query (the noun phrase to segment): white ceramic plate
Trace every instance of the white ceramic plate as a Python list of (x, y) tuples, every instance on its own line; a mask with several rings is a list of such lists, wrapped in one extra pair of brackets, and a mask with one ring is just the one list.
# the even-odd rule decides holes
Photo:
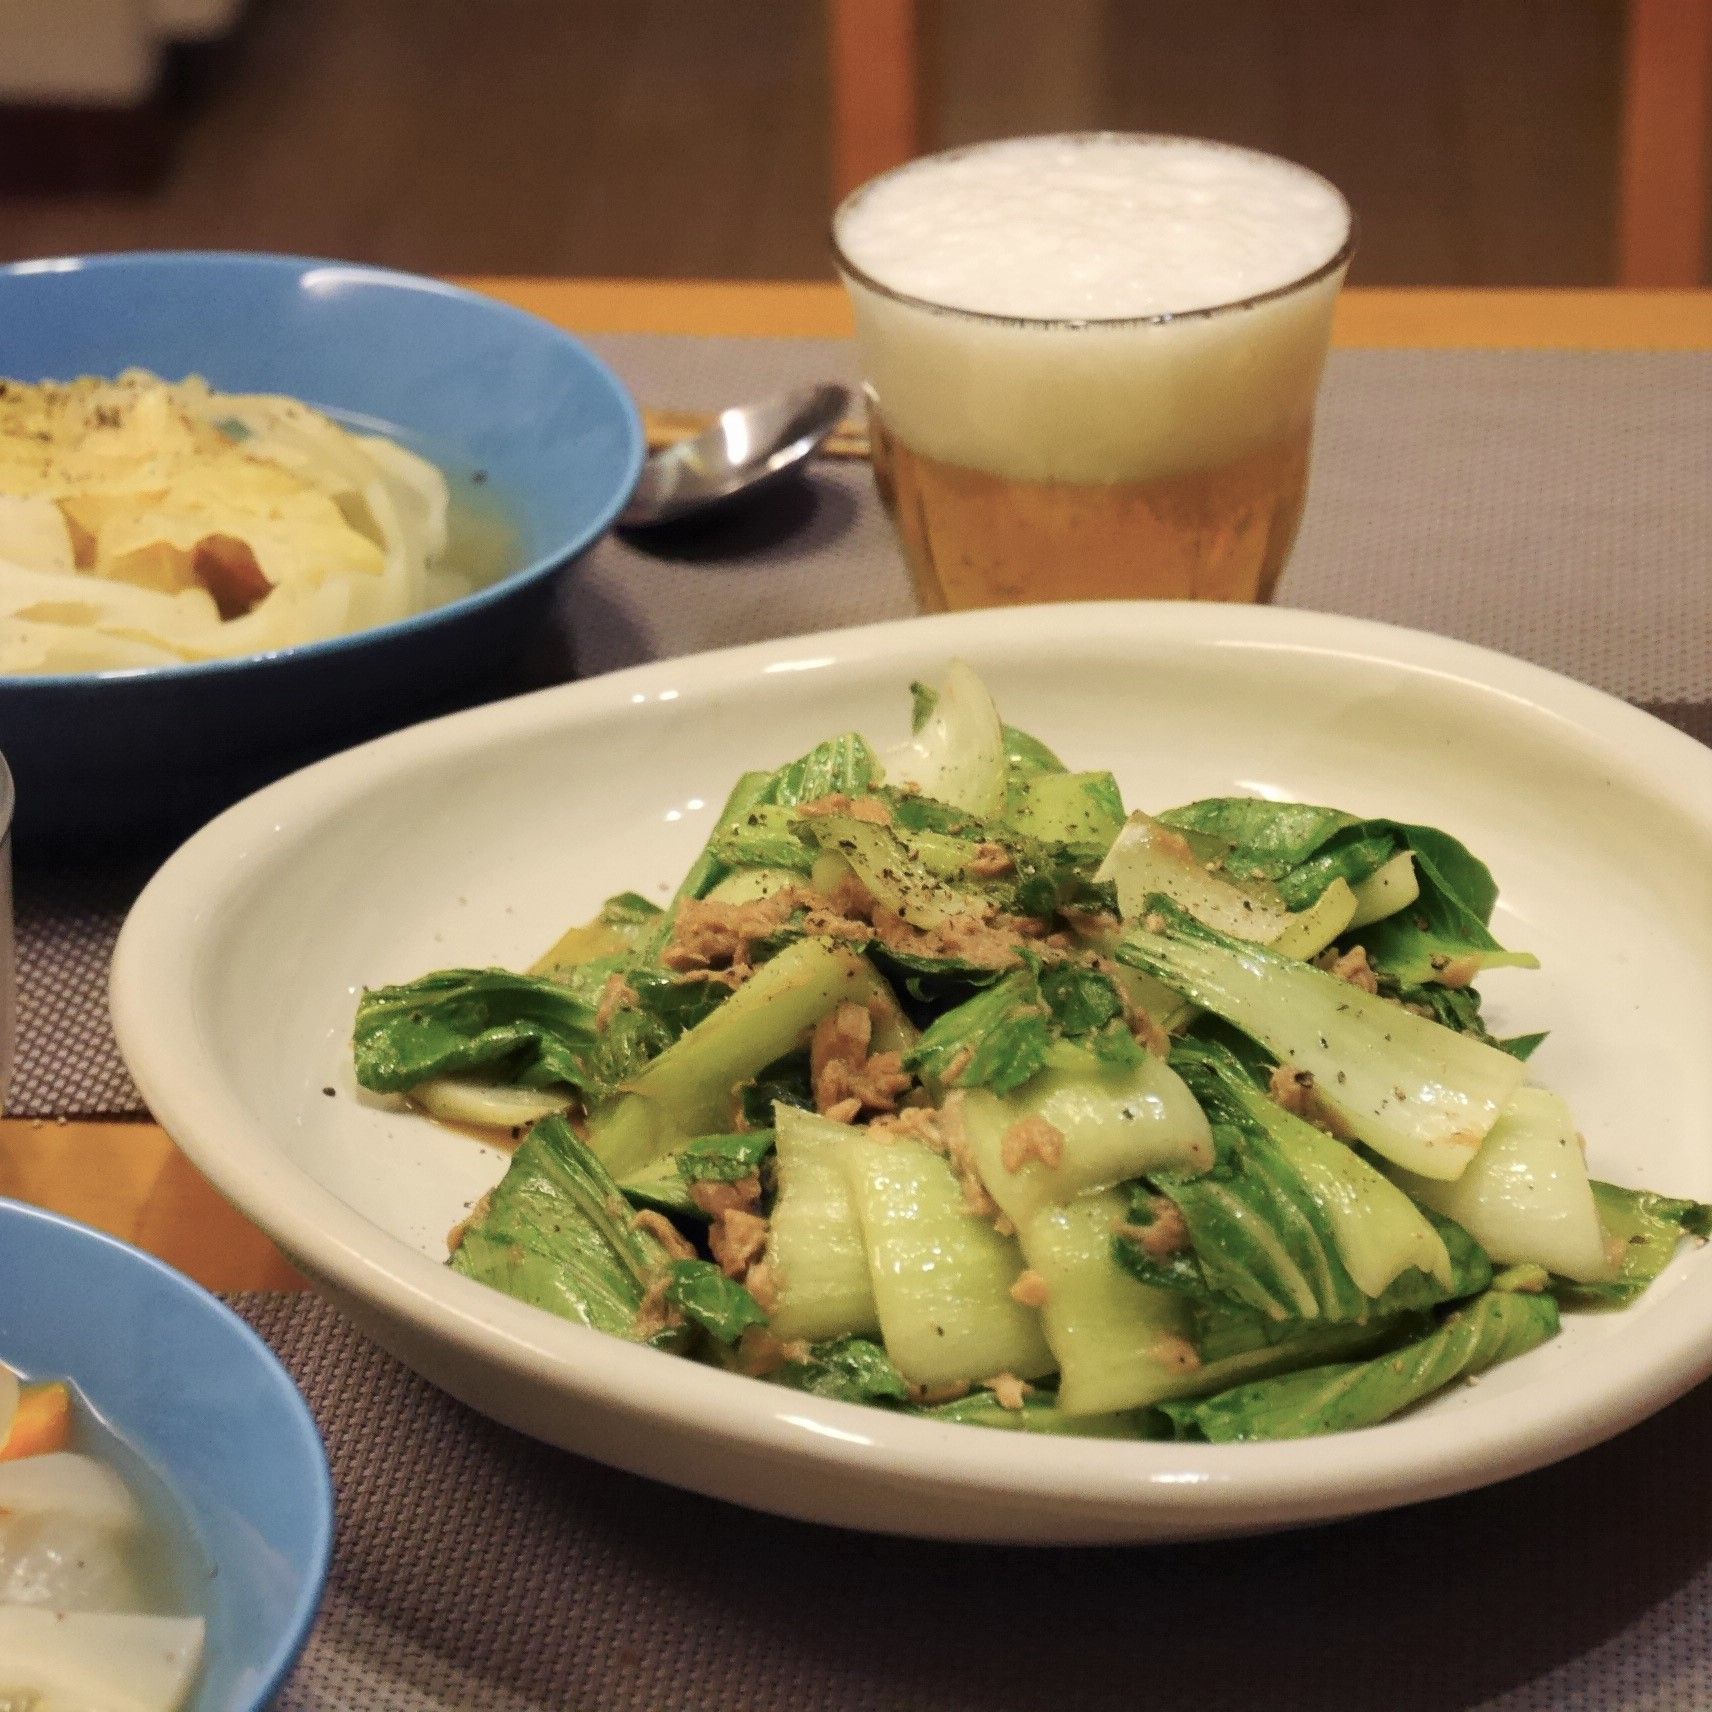
[(1131, 804), (1155, 807), (1233, 790), (1308, 799), (1445, 826), (1490, 861), (1503, 884), (1498, 935), (1542, 956), (1541, 973), (1499, 972), (1483, 983), (1498, 1031), (1552, 1030), (1534, 1064), (1575, 1105), (1600, 1176), (1712, 1199), (1712, 752), (1621, 703), (1530, 666), (1453, 642), (1347, 619), (1269, 608), (1115, 603), (958, 615), (827, 634), (662, 663), (478, 710), (390, 737), (302, 772), (229, 811), (172, 858), (135, 907), (116, 952), (112, 998), (120, 1045), (148, 1104), (199, 1167), (377, 1341), (468, 1404), (526, 1432), (620, 1467), (757, 1507), (851, 1527), (998, 1541), (1139, 1541), (1260, 1530), (1424, 1499), (1507, 1477), (1589, 1446), (1652, 1412), (1712, 1372), (1712, 1259), (1691, 1251), (1629, 1312), (1575, 1319), (1562, 1338), (1405, 1419), (1360, 1433), (1275, 1446), (1190, 1447), (1042, 1438), (926, 1423), (798, 1395), (599, 1336), (454, 1275), (443, 1266), (445, 1232), (503, 1169), (502, 1155), (356, 1093), (346, 1047), (358, 989), (454, 964), (521, 964), (618, 889), (665, 892), (691, 860), (738, 771), (777, 763), (852, 725), (883, 741), (907, 726), (907, 684), (960, 654), (987, 676), (1008, 719), (1039, 734), (1074, 765), (1113, 767)]

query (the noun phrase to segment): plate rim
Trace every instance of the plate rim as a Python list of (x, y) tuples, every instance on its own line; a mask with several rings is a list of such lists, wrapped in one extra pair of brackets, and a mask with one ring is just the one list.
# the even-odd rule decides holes
[[(1118, 1505), (1134, 1524), (1108, 1537), (1146, 1537), (1151, 1528), (1284, 1525), (1414, 1502), (1492, 1483), (1574, 1454), (1642, 1420), (1712, 1373), (1712, 1270), (1685, 1281), (1645, 1311), (1645, 1336), (1628, 1339), (1613, 1362), (1624, 1376), (1577, 1385), (1555, 1410), (1541, 1401), (1462, 1416), (1452, 1434), (1439, 1421), (1405, 1418), (1364, 1433), (1262, 1445), (1206, 1446), (982, 1433), (793, 1393), (605, 1337), (458, 1276), (358, 1214), (275, 1148), (238, 1100), (199, 1084), (189, 1025), (160, 1000), (189, 969), (185, 920), (206, 916), (208, 884), (245, 869), (270, 837), (303, 836), (378, 765), (391, 772), (581, 717), (597, 720), (651, 692), (727, 688), (755, 670), (856, 670), (943, 636), (942, 654), (1009, 646), (1044, 651), (1146, 631), (1150, 643), (1250, 647), (1323, 655), (1444, 679), (1615, 744), (1627, 770), (1692, 818), (1712, 842), (1712, 751), (1632, 704), (1539, 666), (1466, 642), (1365, 619), (1279, 607), (1218, 607), (1192, 603), (1067, 603), (907, 619), (763, 641), (645, 664), (456, 714), (383, 737), (290, 776), (225, 812), (169, 859), (130, 912), (114, 955), (111, 1008), (121, 1052), (156, 1118), (223, 1193), (321, 1278), (423, 1335), (556, 1388), (569, 1398), (819, 1470), (859, 1468), (884, 1481), (1060, 1507), (1067, 1519)], [(1690, 801), (1684, 782), (1699, 779), (1705, 802)]]

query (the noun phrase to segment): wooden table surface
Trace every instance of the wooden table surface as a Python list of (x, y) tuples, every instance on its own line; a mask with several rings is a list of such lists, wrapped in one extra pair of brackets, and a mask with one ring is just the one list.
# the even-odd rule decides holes
[[(303, 1282), (265, 1236), (220, 1199), (158, 1127), (148, 1123), (0, 1119), (0, 1194), (61, 1211), (151, 1250), (212, 1289), (294, 1288)], [(1712, 349), (1712, 292), (1351, 290), (1340, 301), (1335, 340), (1340, 346), (1366, 348)], [(844, 337), (850, 332), (848, 308), (840, 287), (816, 284), (748, 284), (506, 279), (470, 281), (475, 286), (575, 331), (664, 333), (732, 337)]]

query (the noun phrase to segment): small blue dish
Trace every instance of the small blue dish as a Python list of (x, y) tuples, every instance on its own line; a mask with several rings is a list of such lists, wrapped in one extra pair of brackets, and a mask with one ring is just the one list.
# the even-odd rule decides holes
[(144, 367), (173, 380), (199, 374), (219, 391), (288, 393), (350, 423), (387, 433), (439, 463), (456, 489), (472, 483), (508, 529), (516, 567), (497, 581), (438, 609), (343, 638), (227, 661), (116, 673), (0, 678), (0, 745), (17, 779), (19, 847), (70, 854), (157, 833), (177, 836), (252, 789), (341, 746), (527, 685), (524, 663), (548, 626), (559, 574), (610, 527), (632, 490), (644, 460), (640, 418), (618, 379), (580, 342), (540, 319), (477, 294), (419, 276), (350, 264), (262, 254), (163, 252), (33, 261), (0, 267), (0, 377), (33, 382)]
[(329, 1470), (318, 1431), (304, 1399), (266, 1345), (231, 1311), (174, 1269), (114, 1239), (39, 1208), (0, 1199), (0, 1357), (32, 1377), (69, 1377), (104, 1422), (167, 1488), (213, 1570), (206, 1581), (207, 1657), (189, 1712), (257, 1712), (278, 1688), (302, 1650), (325, 1586), (333, 1536), (333, 1499)]

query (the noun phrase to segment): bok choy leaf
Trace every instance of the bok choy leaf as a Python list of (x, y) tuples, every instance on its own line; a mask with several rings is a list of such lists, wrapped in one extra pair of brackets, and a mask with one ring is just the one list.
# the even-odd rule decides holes
[[(1311, 1077), (1316, 1100), (1338, 1124), (1386, 1158), (1421, 1175), (1448, 1180), (1460, 1176), (1523, 1078), (1523, 1065), (1511, 1056), (1380, 998), (1317, 968), (1211, 932), (1160, 897), (1143, 921), (1126, 932), (1115, 950), (1118, 958), (1174, 988), (1255, 1039), (1284, 1064)], [(1156, 921), (1166, 932), (1149, 932), (1144, 920)]]
[(734, 1345), (746, 1329), (767, 1324), (768, 1316), (752, 1294), (740, 1283), (728, 1277), (713, 1263), (697, 1259), (676, 1259), (669, 1266), (664, 1299), (681, 1310), (688, 1319), (721, 1344)]
[(1125, 821), (1123, 802), (1114, 778), (1109, 772), (1085, 773), (1034, 773), (1010, 781), (1004, 819), (1013, 830), (1046, 843), (1097, 851), (1106, 850), (1119, 833)]
[(1577, 1308), (1608, 1308), (1626, 1306), (1644, 1292), (1669, 1265), (1685, 1239), (1702, 1243), (1712, 1234), (1712, 1205), (1596, 1181), (1592, 1185), (1593, 1196), (1615, 1260), (1615, 1270), (1609, 1277), (1592, 1284), (1561, 1282), (1553, 1289), (1562, 1305)]
[[(1091, 1190), (1104, 1189), (1151, 1171), (1173, 1170), (1190, 1177), (1213, 1163), (1213, 1140), (1205, 1116), (1181, 1078), (1163, 1061), (1144, 1053), (1128, 1066), (1104, 1066), (1087, 1055), (1058, 1049), (1051, 1067), (1003, 1098), (987, 1088), (964, 1092), (958, 1111), (981, 1181), (1000, 1209), (1020, 1230), (1042, 1207), (1064, 1205)], [(1030, 1132), (1046, 1145), (1029, 1145)]]
[(917, 693), (917, 719), (911, 737), (884, 756), (886, 781), (894, 787), (912, 789), (928, 798), (992, 819), (1003, 811), (1007, 779), (1007, 751), (1005, 733), (990, 694), (973, 671), (961, 661), (953, 661), (938, 693), (930, 702)]
[(814, 1395), (848, 1402), (884, 1405), (905, 1403), (910, 1388), (882, 1346), (862, 1337), (848, 1336), (812, 1344), (803, 1359), (788, 1362), (767, 1376), (772, 1382)]
[(1116, 1071), (1137, 1066), (1144, 1055), (1127, 1026), (1124, 1001), (1112, 977), (1084, 966), (1065, 964), (1043, 967), (1032, 961), (938, 1017), (913, 1045), (905, 1061), (932, 1087), (988, 1088), (1007, 1094), (1049, 1066), (1057, 1043), (1075, 1043), (1097, 1064)]
[(1499, 1265), (1537, 1264), (1560, 1276), (1588, 1285), (1606, 1281), (1616, 1273), (1617, 1259), (1602, 1225), (1586, 1167), (1583, 1145), (1566, 1102), (1542, 1088), (1518, 1087), (1463, 1175), (1453, 1182), (1436, 1181), (1399, 1171), (1396, 1179), (1417, 1201), (1462, 1224)]
[(821, 743), (802, 757), (773, 771), (744, 773), (721, 809), (708, 843), (677, 891), (676, 898), (702, 899), (737, 866), (763, 866), (794, 870), (804, 865), (802, 847), (789, 836), (790, 810), (833, 794), (856, 796), (867, 794), (878, 778), (879, 764), (862, 736), (850, 733)]
[[(1400, 1190), (1351, 1148), (1279, 1106), (1259, 1090), (1234, 1055), (1214, 1042), (1183, 1041), (1171, 1060), (1212, 1121), (1220, 1158), (1212, 1172), (1185, 1180), (1156, 1174), (1154, 1184), (1179, 1209), (1204, 1285), (1274, 1319), (1364, 1320), (1479, 1291), (1490, 1281), (1491, 1266), (1465, 1237), (1454, 1259), (1439, 1228)], [(1131, 1240), (1125, 1253), (1144, 1275), (1145, 1244)]]
[(662, 918), (661, 908), (632, 891), (607, 899), (593, 921), (572, 927), (528, 969), (528, 974), (564, 980), (578, 967), (606, 958), (630, 956), (639, 952)]
[(590, 1113), (589, 1144), (615, 1174), (626, 1176), (696, 1137), (728, 1132), (744, 1085), (806, 1042), (818, 1022), (845, 1001), (864, 1004), (884, 986), (870, 964), (847, 947), (819, 939), (802, 939), (785, 947), (696, 1025), (625, 1081), (620, 1092)]
[[(353, 1037), (356, 1078), (374, 1092), (407, 1092), (432, 1078), (469, 1077), (522, 1088), (567, 1087), (591, 1102), (605, 1098), (727, 996), (631, 970), (622, 960), (604, 959), (572, 970), (573, 983), (493, 969), (452, 969), (404, 985), (367, 990), (359, 1002)], [(638, 1002), (597, 1024), (600, 990), (613, 974), (628, 978)]]
[(856, 1131), (821, 1116), (782, 1105), (775, 1108), (778, 1190), (772, 1213), (767, 1254), (775, 1283), (774, 1330), (781, 1338), (825, 1339), (878, 1332), (879, 1326), (862, 1225), (844, 1166), (844, 1152)]
[(1460, 1380), (1471, 1378), (1550, 1339), (1558, 1330), (1558, 1309), (1551, 1296), (1492, 1290), (1451, 1313), (1438, 1328), (1418, 1341), (1363, 1362), (1309, 1368), (1248, 1384), (1193, 1402), (1165, 1402), (1159, 1406), (1178, 1438), (1224, 1443), (1297, 1438), (1376, 1425)]
[(900, 1137), (886, 1140), (855, 1130), (842, 1148), (842, 1162), (861, 1224), (884, 1347), (908, 1381), (929, 1386), (985, 1379), (1005, 1372), (1029, 1380), (1052, 1370), (1053, 1362), (1035, 1310), (1019, 1304), (1010, 1293), (1024, 1267), (1018, 1244), (972, 1213), (950, 1164), (920, 1143)]
[(449, 1264), (455, 1271), (548, 1311), (615, 1336), (677, 1348), (683, 1342), (681, 1330), (641, 1326), (638, 1318), (650, 1286), (665, 1278), (670, 1256), (657, 1236), (640, 1224), (600, 1160), (580, 1141), (566, 1119), (551, 1116), (537, 1124), (517, 1150), (504, 1177), (458, 1234)]
[[(1233, 875), (1271, 882), (1289, 907), (1301, 908), (1336, 878), (1365, 891), (1358, 906), (1363, 944), (1372, 965), (1394, 984), (1406, 986), (1447, 980), (1461, 986), (1482, 969), (1501, 966), (1537, 967), (1532, 955), (1505, 951), (1489, 930), (1498, 890), (1489, 870), (1455, 838), (1437, 828), (1381, 819), (1360, 820), (1335, 809), (1250, 798), (1212, 798), (1166, 812), (1161, 821), (1217, 839), (1226, 847), (1221, 866)], [(1380, 876), (1405, 850), (1411, 857), (1409, 878), (1393, 866), (1388, 884), (1380, 885)]]

